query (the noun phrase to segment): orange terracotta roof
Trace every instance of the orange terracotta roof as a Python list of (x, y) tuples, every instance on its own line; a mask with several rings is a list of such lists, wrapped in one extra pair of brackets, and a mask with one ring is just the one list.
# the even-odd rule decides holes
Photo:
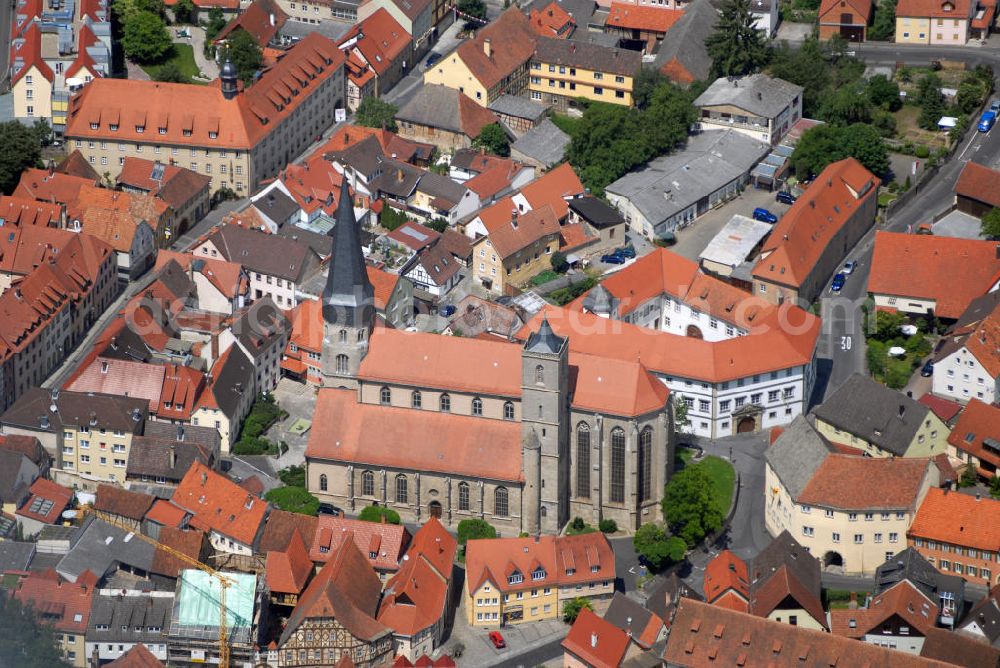
[(42, 40), (41, 31), (37, 22), (31, 22), (27, 29), (22, 32), (20, 36), (15, 38), (11, 45), (11, 85), (18, 83), (33, 67), (37, 69), (40, 75), (50, 82), (54, 81), (55, 75), (42, 56)]
[(337, 42), (340, 48), (349, 40), (362, 33), (362, 38), (356, 41), (352, 49), (360, 52), (366, 62), (378, 76), (384, 76), (396, 60), (407, 53), (412, 43), (412, 38), (383, 6), (353, 27)]
[(660, 71), (665, 77), (674, 82), (683, 85), (688, 85), (696, 80), (696, 76), (689, 71), (676, 57), (661, 66)]
[(551, 2), (541, 10), (532, 9), (530, 13), (531, 28), (540, 36), (568, 38), (576, 26), (576, 22), (570, 14), (564, 10), (558, 2)]
[(175, 553), (179, 552), (190, 558), (201, 561), (203, 560), (202, 552), (205, 541), (205, 534), (199, 530), (189, 530), (165, 525), (160, 528), (157, 540), (161, 545), (170, 548), (173, 552), (158, 548), (156, 549), (150, 569), (153, 573), (176, 579), (181, 571), (190, 567), (190, 562), (178, 557)]
[(989, 376), (995, 379), (1000, 378), (1000, 304), (991, 314), (978, 323), (976, 327), (965, 339), (964, 344), (967, 350), (976, 358), (986, 371)]
[[(13, 592), (15, 598), (23, 604), (29, 604), (58, 631), (64, 633), (83, 634), (87, 629), (93, 596), (95, 592), (93, 585), (63, 581), (54, 571), (43, 574), (31, 573), (19, 581)], [(87, 581), (93, 577), (90, 571), (86, 571), (77, 579)]]
[(200, 528), (209, 529), (247, 545), (253, 546), (261, 530), (267, 511), (267, 503), (248, 493), (231, 480), (217, 473), (199, 462), (195, 462), (175, 490), (172, 501), (193, 514), (192, 525)]
[(368, 265), (366, 269), (367, 276), (373, 287), (374, 291), (374, 297), (376, 309), (383, 311), (387, 309), (389, 301), (400, 279), (399, 275), (388, 272)]
[(102, 76), (102, 69), (98, 67), (96, 63), (87, 49), (97, 43), (98, 39), (91, 28), (87, 23), (83, 23), (79, 29), (77, 51), (77, 57), (65, 71), (65, 78), (75, 77), (84, 70), (93, 76), (98, 77)]
[(289, 344), (315, 352), (321, 352), (324, 333), (322, 323), (321, 303), (317, 300), (307, 299), (301, 301), (292, 309), (290, 317), (292, 323), (292, 327), (289, 339)]
[[(43, 226), (27, 225), (17, 227), (10, 225), (0, 236), (0, 272), (25, 276), (41, 265), (62, 260), (61, 253), (74, 246), (74, 239), (80, 235), (70, 231)], [(41, 207), (53, 207), (58, 210), (58, 205), (50, 205), (17, 198), (4, 198), (8, 200), (23, 201), (27, 207), (37, 204)]]
[(616, 668), (622, 664), (631, 641), (630, 635), (616, 626), (598, 616), (588, 608), (583, 608), (561, 644), (566, 652), (574, 656), (585, 665), (603, 668)]
[(159, 418), (172, 421), (189, 421), (198, 399), (205, 386), (205, 374), (186, 366), (174, 364), (166, 364), (164, 368), (164, 374), (162, 387), (159, 397), (159, 404), (154, 411)]
[(584, 193), (585, 189), (579, 178), (569, 163), (563, 163), (522, 188), (520, 192), (528, 201), (533, 208), (538, 208), (546, 204), (550, 205), (559, 220), (565, 219), (568, 213), (568, 204), (567, 199)]
[(1000, 546), (1000, 524), (996, 521), (1000, 514), (1000, 501), (987, 498), (977, 498), (971, 495), (953, 492), (934, 487), (927, 492), (907, 535), (949, 544), (996, 552)]
[[(531, 589), (540, 586), (563, 586), (614, 578), (615, 557), (607, 538), (600, 532), (568, 536), (543, 535), (539, 537), (482, 539), (469, 540), (466, 545), (466, 587), (468, 592), (475, 593), (487, 580), (503, 592)], [(510, 584), (507, 577), (516, 570), (522, 574), (524, 580), (518, 584)], [(531, 574), (540, 566), (545, 572), (544, 578), (535, 581)]]
[(483, 201), (487, 201), (496, 194), (511, 186), (511, 181), (514, 175), (522, 168), (514, 163), (493, 165), (466, 181), (463, 185), (467, 188), (477, 193)]
[(96, 186), (97, 181), (89, 178), (55, 172), (50, 174), (47, 170), (33, 168), (22, 171), (18, 185), (12, 195), (21, 198), (68, 205), (76, 201), (80, 189), (84, 186)]
[[(518, 7), (511, 7), (498, 18), (477, 32), (475, 37), (462, 43), (455, 52), (472, 74), (484, 88), (490, 89), (509, 76), (531, 58), (535, 47), (535, 34), (528, 19)], [(491, 42), (491, 55), (487, 56), (484, 44), (488, 38)]]
[(589, 235), (584, 225), (577, 223), (568, 223), (560, 226), (560, 251), (565, 253), (570, 252), (583, 246), (596, 239), (597, 237)]
[(997, 8), (995, 2), (989, 4), (981, 5), (975, 8), (973, 19), (971, 22), (971, 28), (976, 29), (989, 29), (993, 24)]
[[(318, 395), (306, 452), (309, 458), (354, 462), (358, 468), (366, 465), (451, 473), (501, 481), (519, 482), (521, 478), (521, 439), (519, 423), (460, 415), (357, 403), (356, 391), (333, 389), (320, 389)], [(368, 438), (375, 433), (382, 435), (379, 439)]]
[(852, 157), (828, 165), (778, 222), (765, 241), (760, 258), (753, 269), (753, 277), (770, 282), (795, 287), (800, 286), (808, 279), (819, 260), (839, 231), (863, 204), (868, 199), (876, 196), (879, 180)]
[(270, 551), (266, 553), (265, 578), (269, 590), (274, 593), (299, 594), (305, 587), (314, 567), (311, 561), (301, 534), (295, 529), (285, 549), (281, 551)]
[[(152, 194), (176, 210), (180, 210), (201, 193), (207, 193), (211, 183), (211, 177), (173, 164), (165, 164), (132, 156), (126, 158), (117, 179), (118, 185), (129, 186)], [(154, 171), (158, 172), (158, 178), (153, 179)]]
[(240, 294), (245, 294), (249, 288), (248, 280), (244, 274), (241, 264), (224, 260), (200, 257), (196, 258), (193, 254), (177, 252), (166, 249), (160, 249), (157, 254), (154, 272), (160, 271), (171, 261), (175, 261), (184, 271), (189, 271), (191, 264), (196, 260), (202, 263), (200, 273), (217, 289), (228, 299), (233, 299)]
[(288, 16), (281, 7), (279, 3), (272, 0), (256, 0), (246, 7), (241, 14), (227, 24), (214, 40), (216, 44), (225, 40), (237, 29), (241, 29), (248, 33), (261, 48), (266, 47), (288, 20)]
[(1000, 443), (1000, 407), (987, 404), (977, 399), (971, 399), (948, 437), (948, 442), (959, 451), (968, 453), (995, 466), (1000, 468), (1000, 454), (986, 448), (984, 442), (988, 438)]
[(65, 389), (78, 392), (92, 392), (145, 399), (150, 402), (150, 412), (156, 412), (160, 404), (166, 373), (166, 367), (158, 364), (149, 364), (142, 362), (96, 356), (88, 364), (81, 366), (74, 378), (65, 385)]
[(937, 603), (931, 600), (907, 580), (902, 580), (887, 590), (873, 597), (865, 608), (853, 609), (830, 609), (830, 629), (833, 634), (863, 640), (868, 633), (881, 634), (883, 624), (896, 615), (905, 624), (921, 635), (926, 635), (928, 629), (935, 627), (938, 613)]
[(638, 361), (628, 361), (571, 352), (569, 362), (576, 370), (572, 387), (572, 407), (577, 410), (585, 410), (621, 416), (632, 417), (664, 410), (669, 399), (669, 389), (653, 375)]
[(933, 413), (945, 423), (950, 423), (959, 413), (963, 409), (960, 403), (941, 398), (928, 393), (919, 398), (918, 402), (930, 408)]
[(71, 215), (81, 222), (83, 231), (104, 241), (113, 247), (116, 251), (126, 253), (130, 251), (140, 224), (146, 223), (154, 233), (160, 228), (169, 207), (165, 202), (149, 195), (135, 194), (90, 186), (82, 186), (79, 191), (76, 201), (71, 205)]
[(798, 503), (845, 510), (904, 510), (914, 508), (927, 480), (928, 460), (920, 458), (887, 458), (883, 459), (836, 454), (829, 454), (823, 461), (796, 500)]
[(146, 514), (145, 519), (161, 525), (177, 528), (181, 526), (188, 514), (186, 511), (166, 500), (159, 499), (155, 502), (150, 510)]
[[(844, 0), (822, 0), (818, 14), (820, 23), (827, 23), (824, 19), (827, 15), (833, 12), (831, 23), (840, 24), (840, 15)], [(871, 16), (873, 9), (873, 4), (872, 0), (846, 0), (850, 7), (857, 16), (863, 19), (863, 23), (867, 24)]]
[(47, 479), (39, 478), (30, 487), (31, 496), (25, 502), (16, 512), (17, 515), (30, 518), (46, 524), (55, 524), (61, 520), (61, 515), (75, 495), (74, 491)]
[(139, 492), (127, 490), (113, 485), (101, 483), (97, 487), (93, 509), (137, 521), (142, 520), (157, 499), (150, 495)]
[(623, 2), (612, 2), (605, 25), (610, 27), (659, 33), (665, 33), (683, 16), (683, 10), (646, 6)]
[(508, 220), (503, 220), (496, 217), (482, 218), (490, 241), (499, 256), (505, 259), (512, 256), (535, 243), (550, 237), (558, 236), (560, 232), (559, 222), (551, 206), (546, 204), (538, 208), (534, 208), (525, 213), (520, 213), (513, 209)]
[[(411, 536), (408, 530), (401, 525), (378, 522), (372, 522), (331, 515), (322, 515), (319, 519), (309, 549), (310, 558), (317, 563), (325, 563), (335, 554), (344, 540), (349, 537), (353, 539), (358, 548), (376, 570), (394, 572), (399, 568), (403, 555), (410, 543)], [(374, 552), (376, 557), (370, 556)]]
[(742, 598), (744, 603), (744, 612), (748, 607), (750, 592), (749, 574), (746, 562), (727, 549), (722, 551), (705, 566), (704, 583), (705, 601), (714, 604), (717, 599), (727, 592), (732, 592)]
[(970, 4), (973, 0), (899, 0), (896, 13), (897, 17), (938, 18), (954, 18), (962, 19), (970, 17)]
[(1000, 279), (1000, 259), (996, 254), (996, 243), (991, 241), (877, 231), (875, 238), (871, 270), (867, 289), (872, 294), (933, 300), (935, 316), (950, 319), (957, 319), (973, 299), (987, 293)]
[(11, 224), (23, 227), (35, 226), (52, 227), (60, 227), (62, 216), (62, 207), (57, 204), (50, 204), (31, 199), (4, 195), (0, 195), (0, 219), (6, 224)]
[(134, 644), (127, 652), (117, 659), (106, 665), (106, 668), (162, 668), (166, 665), (158, 660), (143, 643)]

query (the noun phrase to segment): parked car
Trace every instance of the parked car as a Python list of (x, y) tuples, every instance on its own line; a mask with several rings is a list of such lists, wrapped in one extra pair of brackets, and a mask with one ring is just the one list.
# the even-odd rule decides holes
[(788, 191), (778, 191), (776, 194), (776, 201), (781, 203), (788, 204), (794, 204), (797, 198)]
[(490, 631), (488, 635), (490, 640), (496, 649), (502, 649), (506, 647), (506, 643), (501, 633), (497, 631)]
[(777, 216), (765, 208), (758, 207), (753, 210), (753, 219), (771, 224), (775, 224), (778, 220)]
[(1000, 98), (994, 99), (990, 106), (990, 111), (1000, 115)]
[(441, 54), (432, 52), (428, 57), (425, 62), (426, 67), (430, 68), (437, 62), (442, 58)]
[(631, 259), (636, 257), (636, 251), (632, 245), (628, 245), (624, 247), (615, 251), (615, 252), (620, 254), (627, 258)]
[(848, 275), (852, 274), (857, 267), (858, 263), (857, 261), (847, 261), (843, 267), (841, 273)]
[(676, 235), (672, 232), (666, 231), (658, 234), (655, 240), (664, 245), (668, 245), (669, 246), (675, 244), (677, 240)]
[(834, 293), (839, 293), (845, 285), (847, 278), (846, 274), (841, 273), (837, 273), (833, 279), (831, 286), (831, 291)]
[(993, 111), (985, 111), (982, 115), (978, 124), (978, 128), (979, 132), (987, 133), (991, 130), (997, 119), (997, 112)]
[(618, 251), (612, 252), (614, 253), (606, 254), (601, 256), (601, 262), (608, 264), (614, 264), (618, 265), (626, 263), (627, 258), (622, 254)]
[(920, 373), (921, 377), (928, 377), (932, 376), (934, 366), (932, 361), (928, 360), (923, 366)]
[(456, 311), (456, 306), (449, 304), (441, 307), (440, 311), (440, 315), (445, 318), (452, 316)]
[(340, 508), (328, 503), (320, 503), (319, 508), (319, 513), (324, 514), (336, 516), (343, 516), (343, 510)]

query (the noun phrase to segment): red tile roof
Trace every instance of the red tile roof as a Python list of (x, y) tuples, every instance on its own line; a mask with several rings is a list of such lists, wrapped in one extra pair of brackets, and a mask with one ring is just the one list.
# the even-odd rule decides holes
[(60, 205), (41, 202), (31, 199), (4, 195), (0, 195), (0, 219), (6, 224), (16, 225), (22, 227), (36, 226), (51, 227), (57, 227), (61, 225), (63, 209)]
[(566, 652), (574, 656), (585, 665), (597, 668), (616, 668), (622, 664), (629, 646), (631, 638), (626, 632), (600, 617), (590, 610), (585, 608), (581, 611), (561, 645)]
[(248, 33), (261, 48), (266, 47), (288, 20), (288, 16), (282, 9), (278, 2), (271, 0), (255, 0), (240, 13), (241, 14), (227, 24), (214, 40), (216, 44), (226, 40), (235, 29), (241, 29)]
[(877, 231), (875, 239), (868, 291), (873, 294), (935, 301), (935, 315), (949, 319), (958, 319), (972, 300), (987, 293), (1000, 279), (1000, 260), (996, 253), (996, 242), (924, 235), (918, 235)]
[(714, 604), (719, 597), (728, 592), (736, 593), (743, 601), (743, 611), (747, 611), (750, 594), (750, 588), (748, 568), (746, 563), (727, 548), (721, 552), (706, 565), (704, 576), (704, 589), (706, 602)]
[(938, 18), (951, 18), (964, 19), (970, 17), (970, 4), (975, 4), (970, 0), (900, 0), (897, 6), (896, 16), (901, 17)]
[[(157, 540), (160, 544), (170, 548), (174, 551), (184, 554), (190, 558), (201, 561), (205, 538), (205, 534), (199, 530), (189, 530), (168, 526), (161, 526)], [(165, 550), (157, 548), (150, 568), (151, 572), (171, 578), (177, 578), (181, 571), (190, 567), (190, 563)]]
[[(843, 11), (842, 9), (844, 0), (822, 0), (818, 15), (820, 23), (833, 23), (840, 24), (840, 15)], [(862, 19), (862, 23), (867, 24), (871, 16), (873, 9), (873, 4), (872, 0), (847, 0), (847, 4), (856, 16)], [(824, 18), (833, 11), (833, 14), (829, 20), (824, 20)]]
[(992, 379), (1000, 379), (1000, 304), (988, 316), (983, 319), (965, 339), (964, 344), (966, 348), (979, 362)]
[(24, 32), (11, 43), (11, 56), (10, 60), (12, 67), (11, 86), (15, 85), (22, 78), (31, 71), (32, 67), (37, 68), (40, 75), (50, 82), (54, 81), (55, 75), (43, 58), (41, 49), (42, 43), (41, 31), (38, 23), (33, 21)]
[[(356, 462), (356, 466), (385, 466), (415, 470), (447, 472), (502, 481), (519, 482), (521, 477), (520, 425), (514, 422), (443, 413), (357, 403), (355, 390), (320, 389), (306, 451), (309, 458)], [(382, 434), (378, 440), (367, 436), (374, 433)], [(373, 337), (371, 349), (378, 348)]]
[(77, 392), (92, 392), (147, 399), (150, 404), (150, 411), (155, 413), (160, 404), (166, 370), (166, 366), (135, 361), (95, 356), (89, 363), (81, 366), (73, 377), (65, 385), (65, 389)]
[(410, 162), (418, 155), (426, 153), (428, 156), (433, 150), (433, 146), (403, 138), (392, 132), (382, 129), (371, 128), (355, 125), (343, 125), (332, 135), (328, 141), (308, 156), (307, 160), (317, 157), (321, 157), (331, 152), (344, 150), (372, 136), (377, 139), (385, 155), (390, 156), (395, 153), (397, 161)]
[(908, 536), (995, 552), (1000, 548), (1000, 524), (997, 520), (1000, 515), (1000, 501), (987, 498), (977, 498), (971, 495), (946, 491), (939, 488), (930, 488), (927, 493), (908, 532)]
[(830, 609), (830, 630), (832, 634), (863, 640), (868, 633), (881, 634), (883, 623), (897, 615), (905, 624), (915, 630), (921, 635), (926, 635), (928, 629), (935, 627), (938, 613), (937, 603), (931, 600), (906, 579), (870, 599), (867, 608), (855, 609)]
[(38, 478), (30, 487), (31, 495), (15, 514), (47, 524), (55, 524), (61, 520), (61, 515), (74, 497), (74, 491), (44, 478)]
[(193, 514), (192, 526), (212, 530), (246, 545), (253, 546), (261, 530), (267, 510), (266, 502), (248, 493), (231, 480), (210, 469), (199, 462), (195, 462), (175, 490), (172, 501)]
[(558, 2), (552, 1), (541, 10), (532, 9), (530, 13), (530, 21), (532, 29), (540, 36), (568, 38), (575, 28), (576, 23), (572, 16), (562, 8)]
[(374, 293), (374, 301), (377, 310), (385, 311), (388, 308), (390, 300), (400, 279), (400, 276), (368, 265), (366, 268), (367, 275), (373, 287)]
[(431, 245), (441, 237), (441, 234), (432, 229), (414, 221), (408, 220), (401, 225), (387, 234), (387, 238), (416, 252), (421, 250), (426, 247)]
[(165, 664), (158, 660), (148, 649), (144, 644), (140, 643), (135, 645), (119, 658), (106, 665), (106, 668), (165, 668)]
[[(211, 177), (173, 164), (165, 164), (131, 156), (125, 158), (125, 162), (117, 178), (117, 183), (144, 191), (156, 196), (177, 211), (187, 205), (191, 199), (208, 190), (211, 183)], [(163, 172), (157, 179), (152, 178), (154, 170)]]
[(506, 220), (495, 217), (482, 217), (491, 244), (501, 258), (506, 259), (542, 240), (552, 237), (558, 237), (560, 230), (559, 222), (551, 206), (546, 204), (522, 214), (513, 208)]
[[(31, 573), (19, 581), (13, 594), (22, 604), (31, 605), (38, 615), (51, 624), (59, 633), (83, 634), (87, 629), (94, 590), (92, 584), (73, 583), (64, 581), (53, 571), (41, 574)], [(78, 578), (84, 582), (94, 579), (89, 571), (85, 571)]]
[(972, 29), (989, 29), (993, 24), (997, 8), (995, 2), (993, 3), (979, 6), (974, 9), (973, 19), (971, 22)]
[(883, 459), (836, 454), (829, 454), (823, 461), (796, 500), (798, 503), (845, 510), (866, 510), (879, 509), (902, 510), (914, 508), (922, 491), (928, 483), (927, 470), (930, 465), (928, 459), (914, 458), (887, 458)]
[(919, 398), (918, 402), (926, 406), (940, 419), (946, 423), (950, 423), (958, 414), (962, 409), (962, 405), (957, 402), (947, 400), (928, 393)]
[(605, 25), (610, 27), (659, 33), (665, 33), (683, 16), (683, 10), (639, 5), (627, 2), (612, 2)]
[(313, 571), (314, 566), (309, 557), (303, 538), (297, 529), (294, 529), (286, 547), (280, 551), (270, 551), (266, 553), (265, 578), (268, 588), (272, 593), (297, 594), (301, 593)]
[(795, 287), (801, 286), (808, 278), (819, 260), (839, 231), (868, 199), (876, 196), (879, 180), (852, 157), (828, 165), (778, 222), (764, 243), (761, 259), (754, 266), (753, 277), (770, 282)]
[(959, 451), (968, 453), (991, 464), (995, 467), (1000, 468), (1000, 454), (992, 450), (987, 450), (984, 441), (990, 438), (1000, 444), (1000, 407), (987, 404), (977, 399), (972, 399), (965, 408), (956, 424), (949, 435), (948, 442)]
[[(352, 537), (359, 549), (374, 569), (387, 572), (394, 572), (399, 569), (403, 555), (410, 543), (411, 537), (408, 530), (401, 525), (377, 522), (372, 522), (331, 515), (322, 515), (319, 519), (309, 549), (309, 554), (312, 560), (318, 563), (325, 563), (335, 554), (347, 537)], [(373, 552), (377, 555), (371, 558)]]
[(264, 530), (259, 543), (259, 550), (263, 553), (283, 550), (289, 542), (293, 532), (298, 531), (302, 538), (308, 551), (312, 544), (318, 523), (318, 517), (289, 512), (275, 508), (269, 513)]
[(356, 41), (351, 49), (361, 53), (368, 66), (379, 76), (384, 76), (396, 60), (407, 55), (412, 44), (412, 38), (383, 6), (366, 18), (352, 27), (338, 42), (339, 47), (344, 48), (345, 43), (360, 34), (364, 36)]
[[(475, 37), (462, 43), (456, 51), (458, 56), (481, 85), (488, 90), (512, 74), (526, 63), (534, 53), (535, 43), (535, 34), (528, 19), (518, 7), (511, 7), (498, 18), (477, 32)], [(485, 40), (491, 41), (490, 56), (486, 55)]]
[(575, 367), (576, 372), (572, 385), (572, 407), (576, 410), (585, 410), (626, 417), (639, 416), (662, 410), (667, 406), (670, 390), (639, 361), (630, 361), (584, 354), (571, 351), (569, 360), (571, 368)]
[(166, 500), (158, 499), (146, 514), (145, 519), (162, 525), (176, 528), (181, 526), (188, 514), (186, 511)]
[(172, 251), (168, 249), (160, 249), (157, 254), (154, 272), (158, 272), (171, 261), (175, 261), (184, 271), (189, 271), (192, 263), (196, 260), (201, 263), (200, 273), (217, 289), (228, 299), (234, 299), (240, 294), (246, 294), (249, 288), (248, 279), (244, 273), (241, 264), (218, 259), (196, 257), (190, 253), (183, 253)]
[(141, 521), (157, 499), (150, 495), (124, 489), (115, 485), (103, 484), (98, 485), (93, 509), (137, 521)]
[(46, 170), (32, 168), (22, 172), (18, 185), (12, 195), (21, 198), (68, 205), (76, 201), (80, 189), (84, 186), (96, 186), (97, 181), (89, 178), (55, 172), (51, 173)]
[(521, 188), (520, 192), (533, 208), (539, 208), (545, 204), (549, 204), (560, 221), (564, 220), (568, 213), (568, 198), (583, 194), (585, 190), (583, 185), (572, 166), (568, 163), (563, 163)]

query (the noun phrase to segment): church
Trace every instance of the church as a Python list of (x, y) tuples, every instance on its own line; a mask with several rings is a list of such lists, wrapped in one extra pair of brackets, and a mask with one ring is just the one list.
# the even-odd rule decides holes
[(334, 253), (322, 300), (322, 352), (323, 386), (319, 391), (306, 453), (308, 490), (321, 500), (353, 513), (372, 503), (395, 509), (406, 522), (422, 522), (432, 515), (451, 528), (463, 519), (484, 518), (504, 535), (556, 533), (576, 515), (593, 524), (609, 518), (628, 531), (659, 518), (659, 502), (672, 467), (675, 443), (670, 389), (635, 356), (589, 354), (570, 344), (573, 337), (614, 336), (575, 328), (564, 320), (556, 332), (544, 311), (509, 342), (400, 331), (377, 324), (372, 286), (368, 280), (356, 218), (345, 182), (334, 229)]

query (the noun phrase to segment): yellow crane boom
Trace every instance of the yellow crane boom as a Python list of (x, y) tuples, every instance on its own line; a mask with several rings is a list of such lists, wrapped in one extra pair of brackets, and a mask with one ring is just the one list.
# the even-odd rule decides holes
[(234, 584), (233, 580), (210, 566), (176, 549), (162, 543), (134, 529), (115, 516), (97, 510), (90, 506), (85, 506), (82, 510), (85, 517), (89, 513), (101, 520), (133, 535), (174, 557), (194, 568), (198, 569), (217, 579), (220, 585), (219, 664), (221, 668), (230, 668), (230, 651), (227, 630), (227, 609), (226, 605), (227, 589)]

